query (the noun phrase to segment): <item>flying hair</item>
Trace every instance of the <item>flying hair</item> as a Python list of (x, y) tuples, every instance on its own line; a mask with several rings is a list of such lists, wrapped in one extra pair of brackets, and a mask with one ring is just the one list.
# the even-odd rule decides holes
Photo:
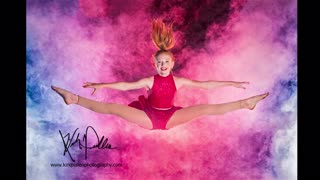
[(163, 23), (162, 19), (156, 19), (152, 21), (152, 40), (155, 45), (158, 49), (158, 50), (167, 51), (175, 46), (175, 42), (173, 34), (172, 23), (171, 23), (167, 26)]

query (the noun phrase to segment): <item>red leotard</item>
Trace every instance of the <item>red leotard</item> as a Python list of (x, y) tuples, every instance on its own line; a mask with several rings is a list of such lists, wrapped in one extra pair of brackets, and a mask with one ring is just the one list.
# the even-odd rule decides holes
[[(175, 111), (180, 109), (183, 107), (177, 107), (173, 105), (174, 97), (177, 89), (176, 88), (174, 80), (173, 75), (171, 74), (165, 77), (158, 75), (158, 74), (154, 76), (154, 80), (152, 88), (148, 92), (148, 98), (146, 99), (144, 95), (139, 96), (139, 101), (135, 101), (129, 104), (128, 106), (144, 111), (150, 119), (153, 125), (153, 129), (166, 129), (166, 125), (168, 121), (171, 117)], [(159, 110), (164, 109), (166, 110)]]

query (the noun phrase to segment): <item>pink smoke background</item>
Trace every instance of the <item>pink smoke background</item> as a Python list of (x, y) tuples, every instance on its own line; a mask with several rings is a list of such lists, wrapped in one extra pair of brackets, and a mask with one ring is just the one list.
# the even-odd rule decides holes
[[(200, 1), (199, 6), (187, 1), (170, 1), (80, 0), (75, 4), (61, 0), (53, 2), (27, 1), (27, 50), (33, 63), (27, 63), (29, 91), (39, 91), (40, 101), (35, 101), (30, 94), (27, 98), (28, 146), (29, 150), (43, 149), (42, 155), (29, 152), (28, 157), (28, 177), (37, 179), (43, 177), (43, 173), (53, 178), (63, 179), (64, 175), (68, 173), (68, 179), (86, 178), (91, 179), (222, 179), (291, 179), (296, 177), (295, 167), (296, 149), (295, 141), (290, 140), (296, 138), (296, 89), (282, 82), (294, 82), (296, 77), (296, 1), (273, 1), (269, 0), (253, 1), (236, 0), (232, 1)], [(150, 62), (152, 55), (156, 50), (150, 38), (151, 20), (161, 16), (166, 22), (173, 21), (175, 26), (176, 45), (172, 51), (177, 59), (174, 75), (197, 80), (212, 80), (249, 81), (250, 85), (245, 90), (229, 87), (210, 90), (183, 88), (178, 92), (175, 105), (184, 107), (204, 103), (222, 103), (245, 98), (270, 91), (270, 96), (258, 104), (254, 111), (241, 110), (218, 116), (203, 117), (167, 131), (155, 130), (146, 130), (112, 115), (99, 114), (77, 106), (66, 106), (61, 99), (50, 89), (51, 85), (59, 86), (78, 94), (99, 101), (126, 104), (136, 100), (140, 94), (146, 95), (144, 89), (124, 92), (105, 88), (91, 97), (91, 90), (82, 88), (82, 82), (101, 82), (134, 81), (144, 77), (152, 76), (156, 73)], [(107, 136), (118, 149), (106, 152), (99, 150), (89, 151), (88, 161), (83, 160), (83, 151), (73, 152), (79, 162), (121, 162), (123, 166), (119, 168), (73, 168), (55, 169), (50, 167), (40, 168), (32, 166), (36, 162), (69, 161), (68, 157), (64, 156), (58, 129), (68, 133), (79, 127), (81, 134), (89, 125), (94, 127), (99, 134)], [(40, 124), (44, 122), (52, 125), (44, 127)], [(284, 92), (283, 87), (290, 89)]]

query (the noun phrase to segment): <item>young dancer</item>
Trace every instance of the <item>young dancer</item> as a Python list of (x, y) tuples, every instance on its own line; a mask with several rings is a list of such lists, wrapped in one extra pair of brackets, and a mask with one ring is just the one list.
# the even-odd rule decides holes
[(98, 90), (102, 88), (109, 88), (123, 91), (144, 88), (148, 91), (148, 97), (141, 95), (138, 100), (126, 105), (111, 103), (98, 102), (75, 94), (64, 89), (53, 86), (51, 88), (62, 97), (67, 105), (76, 104), (96, 112), (106, 114), (113, 114), (147, 129), (169, 129), (178, 125), (185, 123), (202, 116), (209, 115), (215, 115), (222, 114), (240, 109), (248, 109), (253, 110), (259, 101), (267, 97), (270, 93), (266, 93), (248, 98), (226, 103), (218, 104), (201, 104), (183, 108), (175, 105), (173, 101), (176, 91), (183, 86), (188, 86), (206, 89), (211, 89), (226, 86), (231, 86), (245, 89), (245, 85), (249, 82), (219, 81), (197, 81), (179, 77), (173, 76), (172, 71), (175, 61), (173, 54), (168, 50), (174, 47), (175, 42), (173, 35), (172, 25), (166, 26), (161, 20), (157, 19), (152, 22), (152, 41), (159, 50), (153, 55), (152, 64), (158, 74), (132, 82), (96, 83), (87, 82), (83, 84), (83, 88), (93, 88), (92, 95)]

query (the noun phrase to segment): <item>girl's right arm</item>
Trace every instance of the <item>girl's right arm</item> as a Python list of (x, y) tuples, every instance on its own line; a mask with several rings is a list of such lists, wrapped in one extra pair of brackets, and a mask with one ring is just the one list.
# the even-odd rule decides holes
[(107, 88), (119, 90), (125, 91), (130, 90), (138, 89), (146, 87), (148, 89), (152, 88), (151, 87), (152, 80), (150, 76), (149, 78), (144, 78), (134, 82), (123, 82), (105, 83), (95, 83), (87, 82), (83, 84), (83, 87), (86, 88), (94, 88), (93, 92), (91, 93), (93, 94), (98, 90), (102, 88)]

